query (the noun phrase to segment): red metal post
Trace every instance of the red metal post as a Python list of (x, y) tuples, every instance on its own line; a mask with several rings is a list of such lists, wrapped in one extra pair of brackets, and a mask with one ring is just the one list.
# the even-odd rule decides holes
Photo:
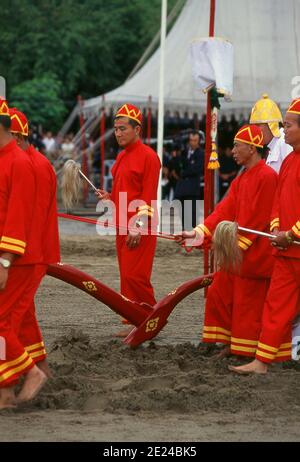
[(215, 17), (215, 0), (211, 0), (210, 3), (210, 15), (209, 32), (209, 36), (212, 37), (214, 36)]

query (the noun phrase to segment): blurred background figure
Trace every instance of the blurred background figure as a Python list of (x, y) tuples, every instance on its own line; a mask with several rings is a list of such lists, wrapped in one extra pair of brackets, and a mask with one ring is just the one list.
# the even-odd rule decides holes
[(233, 158), (232, 150), (230, 147), (226, 147), (221, 153), (219, 157), (220, 168), (219, 171), (219, 199), (220, 201), (229, 187), (232, 181), (236, 176), (239, 169), (236, 163)]
[(34, 146), (38, 151), (45, 155), (45, 146), (43, 142), (42, 138), (36, 126), (32, 124), (30, 124), (29, 129), (29, 134), (28, 139), (30, 144)]
[(163, 148), (163, 152), (162, 173), (162, 178), (161, 182), (162, 190), (162, 199), (169, 199), (169, 191), (170, 187), (169, 182), (169, 171), (168, 167), (170, 158), (170, 153), (167, 151), (165, 145)]
[(172, 146), (171, 153), (171, 157), (168, 163), (168, 177), (169, 181), (168, 198), (170, 202), (174, 199), (176, 186), (178, 181), (180, 178), (183, 167), (183, 163), (181, 153), (180, 147), (177, 143)]
[(63, 142), (61, 146), (62, 156), (64, 161), (74, 158), (74, 155), (75, 145), (72, 140), (73, 138), (74, 137), (70, 134), (69, 134), (64, 137)]
[(200, 185), (201, 182), (204, 176), (204, 149), (199, 145), (204, 143), (203, 135), (195, 130), (189, 133), (189, 139), (187, 149), (182, 154), (182, 167), (181, 178), (176, 182), (175, 198), (180, 200), (182, 208), (182, 225), (183, 229), (189, 229), (196, 226), (198, 213), (197, 206), (197, 200), (203, 199), (203, 190)]
[(45, 151), (47, 156), (51, 157), (54, 151), (55, 151), (56, 145), (55, 139), (53, 136), (51, 131), (46, 132), (46, 135), (44, 135), (43, 140), (42, 140), (45, 147)]

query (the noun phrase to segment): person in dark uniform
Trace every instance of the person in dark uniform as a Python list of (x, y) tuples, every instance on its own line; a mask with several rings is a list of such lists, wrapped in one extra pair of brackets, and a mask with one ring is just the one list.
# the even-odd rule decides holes
[(175, 143), (172, 147), (171, 153), (171, 157), (167, 165), (168, 170), (169, 188), (169, 200), (172, 201), (174, 197), (176, 187), (177, 183), (180, 178), (181, 172), (183, 167), (183, 163), (180, 148), (180, 146), (176, 144)]
[(200, 184), (201, 180), (204, 176), (204, 151), (200, 146), (200, 135), (198, 131), (192, 131), (189, 136), (189, 140), (188, 149), (183, 154), (182, 158), (183, 168), (181, 173), (181, 177), (176, 184), (175, 195), (175, 199), (180, 200), (182, 209), (181, 211), (182, 219), (182, 225), (183, 229), (190, 229), (190, 227), (195, 227), (197, 223), (198, 208), (196, 203), (202, 198), (201, 193)]
[(229, 187), (232, 181), (236, 176), (239, 168), (234, 159), (233, 158), (232, 150), (230, 147), (226, 147), (224, 151), (219, 158), (220, 165), (219, 174), (219, 200), (221, 200)]

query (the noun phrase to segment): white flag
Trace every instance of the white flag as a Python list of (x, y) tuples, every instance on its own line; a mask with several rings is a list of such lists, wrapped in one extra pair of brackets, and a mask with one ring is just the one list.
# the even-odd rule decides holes
[(233, 92), (233, 47), (232, 43), (225, 39), (214, 37), (212, 37), (195, 40), (191, 45), (191, 49), (192, 69), (193, 77), (196, 83), (197, 87), (205, 92), (214, 86), (216, 87), (217, 91), (230, 98)]

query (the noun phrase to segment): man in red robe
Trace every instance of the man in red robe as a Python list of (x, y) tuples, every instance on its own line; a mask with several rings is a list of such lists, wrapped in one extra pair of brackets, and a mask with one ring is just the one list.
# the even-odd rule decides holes
[(32, 398), (40, 389), (46, 380), (46, 376), (35, 364), (30, 355), (24, 347), (13, 327), (12, 318), (15, 308), (21, 301), (29, 286), (34, 275), (34, 269), (35, 257), (32, 251), (31, 241), (35, 239), (34, 232), (33, 212), (36, 195), (36, 181), (32, 165), (27, 154), (18, 147), (10, 132), (11, 123), (8, 105), (5, 100), (0, 100), (0, 337), (2, 346), (0, 360), (0, 408), (15, 407), (16, 403), (14, 388), (21, 376), (25, 375), (25, 380), (21, 392), (23, 397)]
[(296, 99), (290, 105), (285, 115), (284, 126), (285, 142), (293, 147), (293, 151), (284, 159), (280, 170), (278, 187), (275, 196), (271, 219), (271, 230), (275, 236), (272, 245), (276, 248), (275, 257), (275, 263), (269, 291), (264, 306), (261, 330), (255, 358), (252, 362), (245, 365), (231, 368), (236, 373), (266, 373), (270, 363), (288, 360), (291, 356), (292, 322), (299, 312), (300, 286), (300, 246), (293, 243), (300, 240), (300, 112), (300, 99)]
[[(269, 285), (273, 264), (270, 245), (267, 239), (256, 235), (239, 231), (238, 244), (243, 253), (241, 267), (238, 271), (233, 269), (227, 272), (221, 270), (216, 273), (213, 282), (208, 291), (205, 309), (205, 316), (203, 332), (203, 341), (210, 343), (222, 343), (228, 346), (223, 350), (222, 355), (232, 353), (238, 355), (254, 356), (260, 331), (263, 305)], [(238, 165), (244, 166), (243, 172), (232, 182), (228, 194), (217, 206), (212, 214), (206, 218), (203, 224), (199, 224), (193, 231), (183, 233), (177, 239), (181, 244), (185, 239), (204, 238), (204, 244), (210, 243), (212, 235), (218, 223), (224, 220), (236, 222), (242, 227), (264, 231), (268, 231), (273, 199), (276, 190), (278, 175), (261, 159), (263, 144), (263, 135), (261, 129), (254, 125), (245, 125), (239, 130), (234, 139), (233, 156)]]
[[(111, 199), (115, 206), (115, 222), (117, 229), (116, 244), (120, 275), (121, 294), (125, 297), (139, 303), (146, 303), (152, 307), (156, 302), (151, 281), (151, 276), (157, 237), (150, 232), (156, 233), (157, 217), (156, 205), (158, 184), (161, 165), (157, 153), (141, 142), (142, 117), (141, 112), (137, 107), (130, 104), (125, 104), (116, 112), (114, 126), (116, 139), (119, 145), (123, 150), (119, 153), (116, 161), (112, 169), (113, 182), (112, 193), (110, 194), (103, 190), (99, 190), (101, 200)], [(148, 231), (147, 235), (140, 234), (138, 226)]]
[[(35, 269), (31, 284), (23, 295), (21, 303), (15, 308), (12, 318), (13, 326), (26, 350), (37, 365), (48, 377), (51, 375), (46, 359), (46, 352), (45, 347), (36, 317), (34, 299), (35, 294), (42, 280), (45, 275), (49, 264), (60, 262), (60, 257), (56, 195), (56, 175), (52, 166), (45, 156), (38, 152), (28, 141), (28, 122), (26, 116), (15, 108), (10, 108), (11, 126), (10, 130), (21, 149), (27, 153), (33, 166), (36, 178), (36, 196), (33, 214), (34, 228), (34, 234), (35, 238), (30, 241), (31, 248), (28, 248), (35, 257)], [(23, 261), (27, 262), (25, 256)]]

